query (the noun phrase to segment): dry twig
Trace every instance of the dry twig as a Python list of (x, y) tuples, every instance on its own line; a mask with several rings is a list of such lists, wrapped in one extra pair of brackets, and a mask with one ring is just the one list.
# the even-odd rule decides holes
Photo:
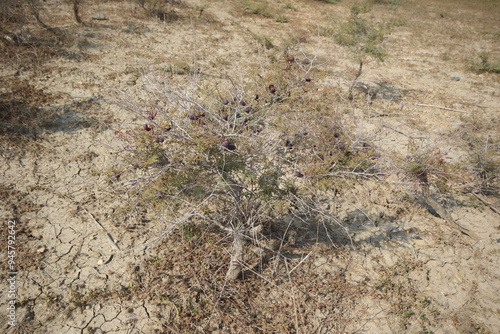
[(476, 193), (472, 193), (473, 195), (483, 203), (488, 206), (491, 210), (498, 214), (500, 214), (500, 210), (499, 210), (493, 206), (494, 205), (488, 202), (483, 198), (477, 194)]
[(450, 108), (439, 106), (434, 105), (422, 104), (417, 103), (416, 106), (427, 107), (432, 108), (436, 108), (451, 111), (465, 113), (471, 113), (468, 111), (464, 111)]
[(93, 215), (85, 208), (82, 209), (92, 218), (92, 219), (106, 234), (108, 239), (110, 243), (112, 248), (118, 251), (120, 251), (120, 249), (116, 243), (115, 242), (113, 238), (110, 234), (101, 223), (99, 223)]

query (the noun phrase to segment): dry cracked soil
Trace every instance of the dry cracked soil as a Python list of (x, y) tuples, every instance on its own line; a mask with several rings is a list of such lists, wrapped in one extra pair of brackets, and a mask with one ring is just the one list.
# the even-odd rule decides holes
[[(346, 112), (355, 116), (366, 131), (377, 131), (382, 155), (395, 151), (404, 152), (411, 146), (440, 148), (446, 163), (461, 163), (469, 151), (459, 138), (475, 133), (498, 158), (498, 128), (500, 113), (500, 84), (498, 72), (472, 70), (473, 64), (498, 64), (500, 57), (500, 1), (348, 1), (239, 1), (209, 0), (163, 1), (162, 6), (145, 0), (145, 10), (138, 1), (82, 0), (80, 12), (84, 25), (75, 24), (68, 2), (47, 0), (40, 7), (41, 20), (60, 31), (55, 35), (38, 26), (31, 17), (16, 32), (20, 42), (2, 39), (1, 83), (2, 114), (15, 110), (16, 122), (3, 116), (0, 156), (1, 284), (0, 325), (4, 333), (434, 333), (500, 333), (500, 203), (497, 192), (465, 191), (475, 186), (452, 184), (447, 190), (432, 188), (432, 209), (415, 185), (399, 183), (390, 177), (383, 182), (372, 180), (353, 182), (330, 207), (345, 228), (328, 234), (319, 224), (294, 224), (283, 234), (268, 237), (272, 253), (259, 260), (259, 271), (231, 283), (224, 279), (230, 241), (212, 227), (175, 229), (153, 243), (149, 243), (168, 228), (147, 215), (141, 206), (124, 212), (109, 185), (119, 143), (116, 131), (136, 127), (142, 122), (113, 102), (143, 95), (146, 73), (164, 71), (187, 82), (193, 67), (214, 85), (227, 76), (242, 77), (258, 64), (292, 53), (297, 61), (312, 56), (321, 63), (321, 85), (337, 88)], [(378, 46), (386, 53), (382, 62), (365, 50), (362, 73), (357, 78), (359, 49), (336, 43), (336, 33), (349, 18), (355, 5), (359, 16), (374, 26), (390, 25)], [(17, 254), (8, 257), (9, 245)], [(15, 327), (8, 318), (15, 314)]]

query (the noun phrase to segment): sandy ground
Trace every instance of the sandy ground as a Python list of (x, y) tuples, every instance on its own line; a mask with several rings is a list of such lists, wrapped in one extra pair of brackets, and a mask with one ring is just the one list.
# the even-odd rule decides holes
[[(2, 255), (7, 253), (8, 220), (16, 220), (16, 327), (9, 326), (7, 318), (7, 256), (2, 256), (2, 294), (0, 310), (2, 331), (6, 333), (472, 333), (497, 333), (500, 326), (500, 215), (471, 194), (455, 193), (440, 196), (455, 222), (477, 234), (477, 239), (465, 235), (440, 217), (430, 213), (410, 186), (369, 182), (353, 186), (347, 198), (336, 207), (338, 218), (348, 226), (353, 243), (339, 241), (338, 245), (315, 243), (306, 228), (298, 230), (297, 243), (305, 245), (293, 252), (299, 260), (308, 255), (291, 277), (255, 278), (228, 286), (213, 274), (221, 269), (197, 267), (197, 258), (213, 251), (195, 242), (177, 243), (180, 232), (150, 247), (140, 247), (165, 227), (145, 219), (140, 209), (122, 216), (108, 181), (107, 170), (113, 166), (119, 142), (114, 131), (132, 126), (138, 120), (109, 101), (114, 98), (141, 96), (144, 72), (191, 63), (195, 54), (203, 74), (216, 80), (227, 74), (238, 76), (268, 54), (280, 57), (288, 44), (299, 58), (302, 51), (325, 61), (325, 85), (336, 85), (345, 90), (344, 82), (354, 79), (358, 66), (349, 50), (318, 32), (320, 26), (348, 17), (352, 1), (329, 4), (318, 1), (292, 1), (299, 11), (282, 9), (290, 22), (284, 24), (256, 15), (245, 15), (235, 1), (186, 1), (186, 7), (173, 7), (178, 16), (166, 21), (149, 17), (133, 2), (85, 2), (81, 9), (86, 26), (74, 25), (68, 7), (55, 0), (47, 0), (43, 14), (49, 25), (60, 28), (73, 39), (62, 54), (34, 64), (5, 63), (0, 73), (10, 80), (25, 79), (43, 92), (58, 95), (45, 106), (54, 116), (39, 136), (21, 149), (10, 143), (3, 143), (0, 168), (2, 236)], [(389, 54), (383, 63), (368, 57), (360, 80), (379, 93), (370, 103), (360, 88), (351, 108), (365, 114), (361, 123), (378, 130), (384, 150), (404, 152), (412, 138), (421, 138), (416, 145), (441, 147), (448, 162), (461, 162), (467, 151), (456, 139), (474, 114), (498, 124), (500, 113), (500, 84), (497, 73), (472, 73), (465, 64), (483, 51), (495, 59), (500, 53), (498, 40), (500, 4), (491, 1), (476, 8), (464, 2), (405, 1), (403, 5), (376, 5), (365, 16), (376, 21), (398, 19), (406, 22), (388, 35), (382, 44)], [(269, 36), (275, 47), (267, 51), (258, 46), (258, 36)], [(499, 198), (485, 195), (481, 198), (499, 208)], [(278, 260), (275, 265), (299, 264), (298, 260)], [(95, 13), (103, 13), (109, 20), (90, 20)], [(386, 92), (377, 84), (383, 79), (392, 86)], [(384, 94), (398, 94), (398, 99), (383, 98)], [(156, 259), (167, 259), (162, 267)]]

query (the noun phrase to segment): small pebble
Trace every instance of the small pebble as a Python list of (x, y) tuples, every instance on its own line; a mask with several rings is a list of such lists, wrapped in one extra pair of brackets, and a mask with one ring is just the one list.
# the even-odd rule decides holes
[(108, 18), (102, 13), (97, 13), (93, 15), (90, 17), (94, 20), (108, 20)]

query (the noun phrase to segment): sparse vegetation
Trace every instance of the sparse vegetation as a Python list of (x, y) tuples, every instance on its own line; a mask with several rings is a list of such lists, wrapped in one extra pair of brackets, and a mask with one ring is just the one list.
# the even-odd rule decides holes
[(277, 15), (276, 18), (276, 22), (281, 23), (288, 23), (289, 21), (288, 17), (284, 15)]
[(275, 17), (276, 14), (274, 9), (272, 5), (267, 1), (259, 0), (244, 0), (243, 3), (244, 8), (247, 13), (261, 16), (265, 18), (271, 18)]
[(340, 25), (339, 31), (335, 34), (334, 39), (338, 44), (347, 46), (351, 48), (356, 56), (356, 57), (361, 58), (366, 55), (369, 55), (382, 61), (387, 54), (381, 46), (386, 29), (383, 25), (376, 26), (369, 23), (364, 19), (359, 16), (359, 14), (367, 11), (367, 8), (355, 6), (352, 9), (352, 14), (348, 20)]
[(0, 0), (0, 17), (1, 31), (3, 32), (8, 31), (9, 26), (15, 23), (20, 24), (18, 23), (23, 23), (26, 18), (25, 8), (21, 2), (14, 0)]
[(401, 5), (403, 0), (366, 0), (369, 2), (367, 3), (380, 4), (384, 4), (397, 5)]
[(467, 153), (467, 158), (458, 165), (469, 184), (468, 189), (472, 191), (476, 191), (486, 194), (498, 194), (500, 191), (500, 180), (498, 176), (500, 173), (500, 159), (498, 153), (500, 149), (498, 134), (495, 127), (495, 119), (491, 122), (478, 115), (474, 115), (468, 118), (464, 118), (464, 127), (458, 134), (462, 144)]
[(316, 0), (316, 1), (328, 3), (333, 3), (341, 1), (339, 0)]
[(170, 64), (165, 70), (173, 74), (182, 75), (186, 75), (192, 73), (193, 73), (194, 70), (191, 65), (184, 61), (178, 60), (180, 61), (175, 61)]
[(289, 9), (293, 11), (298, 11), (299, 9), (299, 8), (295, 6), (295, 5), (291, 3), (287, 3), (285, 6), (285, 8)]
[[(5, 222), (15, 220), (18, 324), (12, 330), (37, 334), (56, 331), (90, 333), (122, 331), (148, 333), (368, 333), (372, 330), (429, 334), (441, 330), (492, 333), (499, 323), (493, 291), (499, 290), (499, 283), (481, 278), (498, 276), (499, 162), (497, 52), (495, 48), (498, 3), (492, 0), (460, 1), (334, 0), (237, 1), (119, 0), (104, 1), (66, 0), (0, 0), (0, 50), (3, 54), (0, 84), (0, 209)], [(0, 231), (0, 247), (7, 250), (7, 230)], [(2, 271), (0, 278), (5, 283), (10, 273)], [(449, 306), (450, 297), (464, 303)]]
[(34, 136), (40, 131), (42, 126), (50, 122), (51, 118), (55, 116), (56, 112), (43, 108), (49, 103), (56, 98), (54, 95), (46, 93), (32, 86), (29, 82), (22, 80), (9, 80), (7, 86), (7, 82), (4, 78), (1, 86), (9, 88), (0, 94), (0, 136), (5, 140), (12, 140), (20, 135), (30, 136)]
[(415, 263), (402, 260), (392, 266), (381, 268), (382, 277), (378, 284), (378, 288), (382, 295), (391, 301), (392, 308), (392, 312), (399, 317), (399, 325), (402, 330), (407, 330), (418, 324), (426, 331), (433, 326), (433, 321), (437, 315), (432, 309), (432, 301), (426, 297), (419, 296), (412, 285), (410, 275), (412, 271), (418, 271), (422, 263)]
[(259, 44), (260, 44), (266, 49), (270, 49), (274, 48), (274, 45), (270, 37), (261, 35), (259, 37), (258, 35), (258, 40)]
[[(170, 0), (166, 1), (158, 0), (135, 0), (149, 16), (159, 20), (163, 22), (171, 23), (177, 21), (182, 18), (180, 12), (186, 12), (188, 8), (183, 1), (179, 0)], [(199, 17), (202, 13), (205, 8), (197, 8), (199, 7), (193, 9), (197, 12)]]
[(480, 61), (470, 61), (469, 64), (470, 69), (476, 72), (481, 73), (487, 72), (492, 73), (500, 73), (500, 62), (491, 62), (488, 55), (484, 53), (483, 53), (479, 55), (479, 57)]

